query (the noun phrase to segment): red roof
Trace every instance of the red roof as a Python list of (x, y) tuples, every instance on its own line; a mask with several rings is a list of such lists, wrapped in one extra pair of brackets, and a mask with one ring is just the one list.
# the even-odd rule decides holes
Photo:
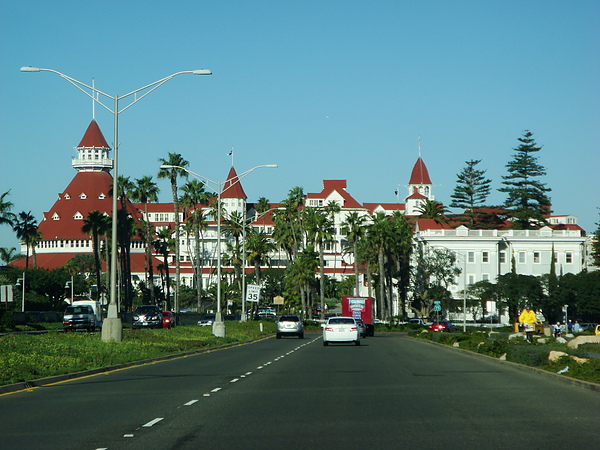
[(432, 185), (426, 166), (421, 157), (419, 157), (413, 168), (410, 179), (409, 183), (410, 185), (417, 184), (427, 184)]
[[(44, 213), (44, 219), (40, 224), (38, 228), (44, 240), (59, 239), (89, 239), (89, 235), (81, 231), (85, 218), (94, 210), (112, 215), (112, 199), (109, 195), (112, 185), (113, 178), (108, 172), (100, 171), (92, 172), (78, 172), (64, 191), (48, 212)], [(139, 217), (139, 212), (128, 202), (128, 211), (136, 221)]]
[(110, 148), (107, 143), (96, 121), (92, 120), (87, 129), (81, 141), (77, 147), (79, 148), (86, 147)]
[(387, 211), (405, 211), (406, 207), (405, 203), (364, 203), (363, 206), (365, 208), (369, 211), (370, 214), (373, 214), (373, 211), (378, 207), (380, 207)]
[(346, 180), (323, 180), (323, 190), (319, 193), (310, 193), (306, 195), (306, 198), (326, 199), (332, 192), (336, 192), (344, 199), (343, 208), (363, 208), (346, 190), (346, 186), (347, 184)]
[[(63, 267), (70, 259), (78, 255), (85, 254), (92, 254), (90, 249), (90, 252), (70, 253), (36, 253), (36, 257), (37, 267), (49, 270), (55, 269), (59, 267)], [(145, 273), (145, 253), (131, 253), (130, 256), (132, 273)], [(21, 258), (10, 263), (10, 266), (24, 268), (26, 258)], [(159, 259), (155, 256), (153, 256), (153, 265), (155, 274), (159, 272), (155, 269), (158, 265), (163, 263), (162, 259)], [(33, 256), (29, 256), (29, 268), (34, 268)], [(106, 262), (102, 262), (103, 271), (106, 272)], [(176, 269), (174, 263), (172, 269), (169, 265), (169, 272)]]
[(416, 225), (416, 231), (422, 231), (430, 229), (453, 229), (449, 224), (436, 222), (435, 219), (420, 218), (415, 219)]
[(247, 197), (238, 178), (238, 176), (234, 168), (235, 167), (231, 167), (224, 186), (223, 191), (221, 194), (221, 198), (236, 198), (247, 199)]

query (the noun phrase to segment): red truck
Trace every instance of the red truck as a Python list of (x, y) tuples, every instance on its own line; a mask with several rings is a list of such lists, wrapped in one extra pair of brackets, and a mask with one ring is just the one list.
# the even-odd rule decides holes
[(362, 320), (366, 327), (366, 336), (374, 336), (373, 309), (373, 297), (358, 297), (344, 296), (342, 299), (342, 316), (351, 317)]

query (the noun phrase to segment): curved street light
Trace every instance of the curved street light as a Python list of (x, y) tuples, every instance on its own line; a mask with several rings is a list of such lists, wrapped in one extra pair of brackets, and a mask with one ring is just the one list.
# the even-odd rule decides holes
[[(57, 74), (114, 115), (114, 147), (112, 215), (112, 237), (110, 275), (110, 301), (106, 317), (103, 323), (102, 332), (102, 340), (121, 342), (122, 338), (122, 324), (118, 314), (116, 280), (117, 282), (117, 216), (118, 206), (117, 202), (118, 192), (118, 118), (121, 113), (174, 77), (182, 74), (211, 75), (211, 71), (207, 69), (180, 71), (123, 95), (110, 95), (60, 72), (52, 69), (25, 66), (20, 68), (20, 72), (49, 72)], [(112, 100), (114, 104), (112, 108), (102, 103), (99, 99), (100, 95)], [(132, 101), (126, 106), (119, 110), (119, 101), (132, 96)], [(84, 89), (91, 90), (91, 94)], [(143, 92), (140, 96), (135, 94)]]
[[(159, 167), (162, 169), (180, 169), (185, 171), (200, 181), (206, 184), (211, 184), (217, 187), (217, 311), (213, 325), (213, 334), (217, 337), (225, 337), (225, 325), (222, 318), (221, 305), (221, 198), (223, 187), (229, 180), (221, 182), (217, 182), (200, 175), (184, 167), (172, 165), (166, 165), (164, 164)], [(228, 188), (233, 186), (241, 181), (241, 179), (253, 171), (260, 168), (277, 168), (278, 164), (267, 164), (257, 166), (244, 172), (236, 177), (235, 182), (230, 183)]]

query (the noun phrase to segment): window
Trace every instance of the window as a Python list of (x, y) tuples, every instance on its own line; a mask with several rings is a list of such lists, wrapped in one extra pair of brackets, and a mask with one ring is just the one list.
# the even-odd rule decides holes
[(570, 264), (571, 263), (573, 262), (573, 253), (571, 252), (566, 252), (565, 255), (566, 263)]
[(519, 251), (518, 254), (518, 262), (521, 263), (525, 263), (526, 261), (526, 252), (522, 251)]
[(500, 252), (499, 257), (499, 262), (502, 263), (506, 263), (506, 253), (504, 252)]
[(474, 284), (475, 280), (474, 279), (474, 275), (468, 275), (468, 284), (470, 285)]
[(470, 251), (468, 253), (468, 257), (467, 259), (469, 263), (474, 263), (475, 261), (475, 256), (474, 252)]
[(482, 275), (482, 281), (489, 281), (489, 274), (485, 273), (483, 274)]
[(540, 263), (540, 253), (538, 252), (534, 252), (533, 255), (533, 262), (537, 264), (538, 263)]
[(489, 252), (485, 251), (483, 252), (482, 253), (482, 262), (484, 263), (488, 263), (489, 261)]

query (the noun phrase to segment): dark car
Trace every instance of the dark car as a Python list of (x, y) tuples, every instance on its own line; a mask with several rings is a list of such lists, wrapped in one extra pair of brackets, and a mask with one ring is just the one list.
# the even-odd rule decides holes
[(143, 328), (162, 328), (163, 324), (162, 313), (159, 307), (155, 305), (143, 305), (136, 308), (133, 314), (133, 325), (132, 325), (134, 329)]
[(455, 326), (451, 323), (447, 321), (438, 321), (440, 322), (435, 322), (428, 326), (429, 331), (439, 332), (445, 332), (443, 331), (450, 332), (455, 331), (457, 330)]

